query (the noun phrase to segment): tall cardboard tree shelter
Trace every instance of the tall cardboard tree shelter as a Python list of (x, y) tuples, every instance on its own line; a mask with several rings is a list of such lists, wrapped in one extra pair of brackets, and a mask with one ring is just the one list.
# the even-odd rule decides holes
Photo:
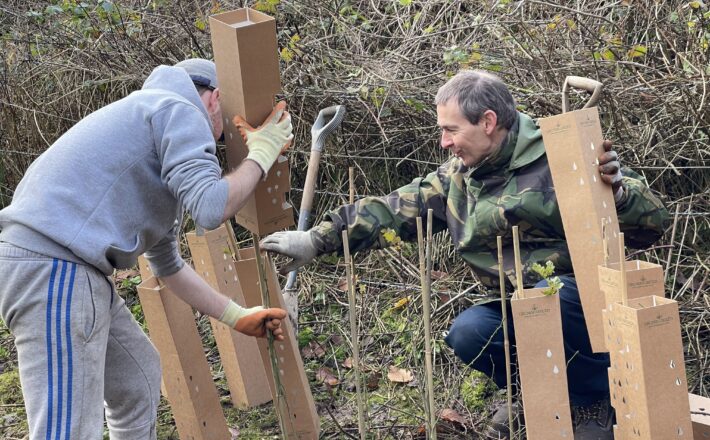
[[(275, 19), (248, 7), (211, 16), (210, 29), (220, 91), (220, 103), (224, 118), (224, 130), (228, 166), (231, 171), (240, 165), (248, 153), (248, 148), (232, 121), (238, 114), (254, 127), (260, 125), (273, 109), (275, 95), (281, 91)], [(254, 193), (236, 216), (237, 222), (252, 232), (261, 236), (283, 229), (294, 224), (292, 206), (284, 199), (290, 188), (290, 176), (287, 158), (281, 155), (264, 180), (258, 184)]]
[[(265, 370), (260, 357), (256, 339), (239, 333), (212, 317), (210, 321), (222, 364), (228, 384), (233, 405), (242, 408), (259, 405), (271, 400), (271, 394)], [(231, 231), (223, 224), (217, 230), (196, 232), (186, 234), (195, 270), (209, 285), (242, 306), (246, 305), (234, 267), (233, 254), (229, 237)]]
[[(284, 341), (275, 341), (275, 353), (278, 358), (277, 364), (279, 383), (275, 383), (268, 343), (264, 338), (257, 341), (263, 364), (266, 369), (274, 403), (283, 420), (284, 438), (297, 440), (318, 439), (320, 431), (320, 423), (298, 347), (294, 330), (289, 319), (284, 319), (281, 324), (284, 329)], [(262, 304), (260, 279), (254, 248), (239, 249), (235, 267), (240, 286), (247, 308)], [(285, 308), (283, 297), (276, 275), (276, 270), (270, 258), (266, 257), (263, 265), (271, 307)]]
[(599, 287), (598, 272), (593, 269), (604, 263), (604, 252), (601, 237), (601, 219), (606, 219), (610, 245), (609, 262), (619, 262), (615, 244), (618, 240), (619, 229), (614, 200), (610, 186), (601, 181), (598, 169), (598, 157), (603, 151), (602, 143), (603, 139), (598, 111), (595, 107), (564, 113), (567, 108), (567, 92), (569, 85), (593, 90), (594, 94), (585, 107), (592, 106), (601, 91), (602, 84), (586, 78), (568, 77), (563, 90), (563, 113), (539, 120), (565, 233), (592, 347), (595, 352), (606, 352), (602, 312), (606, 305), (604, 296)]
[(160, 354), (163, 377), (162, 391), (170, 403), (177, 429), (181, 439), (206, 440), (225, 440), (230, 438), (218, 395), (203, 349), (201, 338), (196, 327), (195, 318), (192, 308), (177, 297), (151, 275), (144, 260), (141, 264), (142, 281), (137, 290), (151, 339)]
[(705, 397), (693, 394), (689, 394), (689, 400), (691, 412), (691, 419), (693, 427), (694, 440), (706, 440), (710, 439), (710, 398)]
[(541, 292), (545, 289), (523, 289), (517, 225), (513, 229), (517, 289), (511, 303), (516, 339), (518, 366), (522, 392), (526, 431), (528, 440), (550, 440), (559, 439), (572, 440), (573, 436), (566, 370), (566, 361), (563, 340), (559, 295), (546, 295)]
[[(626, 272), (621, 271), (618, 295), (622, 301), (611, 303), (603, 313), (608, 348), (610, 355), (611, 365), (608, 370), (612, 404), (616, 412), (615, 439), (664, 439), (692, 439), (692, 429), (678, 307), (676, 301), (653, 295), (637, 298), (628, 298)], [(619, 255), (624, 261), (623, 234), (620, 234)]]

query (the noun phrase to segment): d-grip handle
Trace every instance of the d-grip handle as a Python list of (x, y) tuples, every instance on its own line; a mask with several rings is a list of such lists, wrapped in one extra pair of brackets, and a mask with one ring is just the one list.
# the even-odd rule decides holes
[(568, 76), (565, 80), (562, 91), (563, 100), (562, 103), (562, 113), (566, 113), (569, 108), (569, 88), (572, 87), (585, 90), (591, 93), (592, 95), (584, 106), (586, 108), (593, 106), (598, 102), (604, 85), (600, 82), (590, 78), (575, 76)]

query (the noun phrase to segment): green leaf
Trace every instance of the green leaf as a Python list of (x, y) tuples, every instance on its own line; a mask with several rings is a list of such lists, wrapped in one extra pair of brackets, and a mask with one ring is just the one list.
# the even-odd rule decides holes
[(47, 6), (45, 9), (45, 14), (49, 15), (53, 15), (58, 14), (63, 12), (63, 10), (60, 6), (54, 5), (50, 5), (52, 6)]
[(101, 6), (105, 12), (109, 13), (113, 12), (115, 8), (114, 4), (111, 1), (105, 0), (101, 2), (100, 1)]
[(646, 55), (647, 51), (647, 50), (646, 46), (640, 45), (635, 45), (629, 50), (627, 54), (629, 58), (633, 58), (640, 57)]
[(410, 6), (412, 2), (412, 0), (399, 0), (399, 4), (402, 6)]

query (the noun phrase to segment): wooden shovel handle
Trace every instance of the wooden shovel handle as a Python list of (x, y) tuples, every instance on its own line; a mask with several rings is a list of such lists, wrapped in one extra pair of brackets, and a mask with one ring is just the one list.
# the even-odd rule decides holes
[(592, 95), (584, 106), (586, 108), (596, 105), (601, 95), (603, 84), (600, 82), (590, 78), (575, 76), (568, 76), (565, 80), (562, 91), (563, 98), (562, 107), (562, 113), (566, 113), (569, 108), (569, 88), (572, 87), (585, 90), (593, 94)]

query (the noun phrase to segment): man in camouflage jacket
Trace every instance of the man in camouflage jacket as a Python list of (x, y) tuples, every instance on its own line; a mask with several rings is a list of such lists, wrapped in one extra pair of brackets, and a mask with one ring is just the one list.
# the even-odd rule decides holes
[[(494, 296), (499, 288), (496, 236), (503, 236), (505, 268), (510, 292), (514, 284), (512, 226), (519, 225), (523, 283), (526, 288), (543, 285), (531, 270), (532, 264), (551, 261), (565, 285), (560, 293), (565, 349), (569, 363), (568, 376), (571, 402), (575, 411), (576, 439), (612, 439), (607, 375), (608, 355), (592, 353), (559, 210), (540, 130), (530, 117), (515, 110), (515, 103), (506, 86), (494, 75), (478, 71), (466, 71), (458, 74), (440, 89), (436, 97), (438, 124), (442, 131), (441, 146), (452, 151), (453, 157), (424, 178), (420, 178), (384, 197), (367, 197), (326, 214), (322, 222), (307, 232), (277, 232), (263, 241), (262, 248), (294, 258), (282, 271), (287, 272), (312, 260), (316, 256), (342, 250), (341, 231), (347, 228), (351, 252), (388, 246), (381, 232), (391, 227), (404, 241), (417, 241), (416, 217), (426, 219), (427, 209), (433, 209), (433, 232), (448, 230), (457, 251)], [(601, 179), (612, 186), (620, 226), (629, 246), (646, 247), (661, 236), (668, 221), (668, 214), (662, 203), (652, 194), (642, 177), (627, 168), (622, 171), (610, 142), (604, 141), (604, 152), (599, 158)], [(499, 301), (490, 301), (469, 308), (455, 319), (446, 341), (466, 364), (488, 375), (502, 388), (506, 385), (503, 337), (500, 327), (502, 315)], [(494, 415), (489, 434), (494, 438), (507, 438), (507, 409)], [(515, 341), (512, 320), (509, 316), (511, 344)]]

